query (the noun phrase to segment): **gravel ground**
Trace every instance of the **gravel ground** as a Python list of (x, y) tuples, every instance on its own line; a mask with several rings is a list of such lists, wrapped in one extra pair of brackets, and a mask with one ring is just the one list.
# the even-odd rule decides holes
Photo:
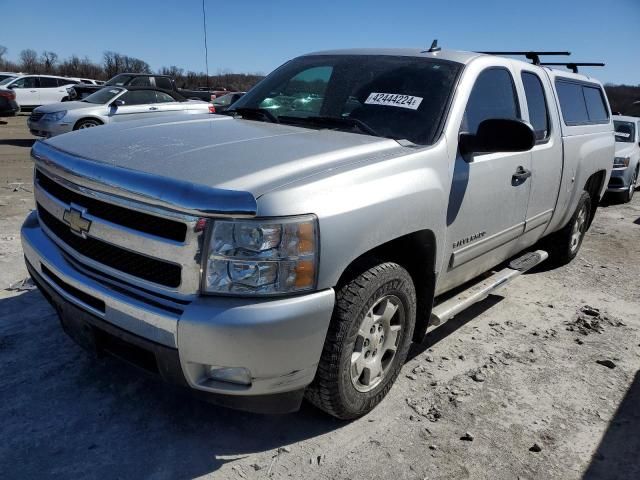
[(28, 155), (32, 140), (25, 127), (25, 115), (0, 124), (0, 361), (3, 373), (0, 388), (0, 468), (3, 478), (123, 478), (177, 479), (198, 478), (245, 479), (289, 478), (322, 479), (388, 478), (401, 479), (640, 479), (640, 310), (639, 306), (640, 248), (640, 194), (629, 205), (603, 204), (575, 262), (556, 271), (543, 268), (528, 274), (429, 334), (425, 343), (414, 348), (400, 378), (386, 399), (367, 417), (348, 423), (333, 420), (307, 405), (298, 413), (284, 416), (261, 416), (226, 410), (199, 401), (111, 358), (92, 359), (64, 335), (52, 310), (37, 291), (6, 290), (25, 276), (19, 240), (19, 224), (33, 204), (30, 182), (32, 168)]

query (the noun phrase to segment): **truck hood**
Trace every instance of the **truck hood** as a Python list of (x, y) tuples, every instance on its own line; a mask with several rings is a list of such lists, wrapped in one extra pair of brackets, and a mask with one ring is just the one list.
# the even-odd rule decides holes
[(637, 147), (635, 143), (621, 142), (616, 142), (615, 147), (615, 156), (619, 157), (623, 157), (630, 156), (633, 154)]
[(365, 135), (327, 130), (316, 130), (206, 114), (193, 116), (186, 120), (175, 117), (127, 122), (74, 132), (48, 139), (46, 143), (60, 150), (97, 162), (215, 188), (250, 192), (256, 198), (265, 193), (295, 180), (350, 163), (400, 154), (406, 149), (393, 140)]

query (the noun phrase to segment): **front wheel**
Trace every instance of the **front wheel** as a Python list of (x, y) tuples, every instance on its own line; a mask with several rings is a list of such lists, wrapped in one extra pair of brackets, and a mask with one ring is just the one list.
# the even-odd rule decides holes
[(416, 295), (414, 285), (408, 272), (398, 264), (386, 262), (378, 264), (368, 269), (340, 288), (336, 294), (336, 304), (315, 379), (306, 392), (307, 399), (317, 407), (340, 419), (353, 419), (368, 413), (385, 397), (395, 381), (405, 361), (413, 334), (416, 312)]
[(93, 119), (86, 119), (77, 123), (74, 129), (75, 130), (79, 130), (81, 129), (92, 128), (103, 124), (97, 120)]

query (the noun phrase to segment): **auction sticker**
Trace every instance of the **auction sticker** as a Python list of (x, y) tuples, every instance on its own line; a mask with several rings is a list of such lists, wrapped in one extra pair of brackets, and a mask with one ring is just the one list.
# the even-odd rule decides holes
[(385, 93), (372, 92), (368, 97), (364, 103), (367, 104), (382, 105), (391, 106), (416, 110), (420, 105), (424, 97), (418, 97), (409, 95)]

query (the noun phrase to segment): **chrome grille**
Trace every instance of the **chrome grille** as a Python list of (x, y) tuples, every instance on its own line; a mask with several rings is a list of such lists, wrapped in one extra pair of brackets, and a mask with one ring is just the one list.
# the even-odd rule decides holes
[[(154, 292), (158, 295), (169, 295), (177, 299), (189, 299), (198, 293), (200, 274), (200, 237), (204, 233), (197, 228), (199, 217), (163, 211), (137, 202), (88, 189), (36, 169), (35, 176), (35, 198), (41, 226), (48, 235), (76, 262), (94, 272), (103, 272), (105, 279), (114, 278), (144, 292)], [(90, 222), (86, 232), (73, 232), (67, 215), (72, 211), (81, 212), (83, 221)]]

